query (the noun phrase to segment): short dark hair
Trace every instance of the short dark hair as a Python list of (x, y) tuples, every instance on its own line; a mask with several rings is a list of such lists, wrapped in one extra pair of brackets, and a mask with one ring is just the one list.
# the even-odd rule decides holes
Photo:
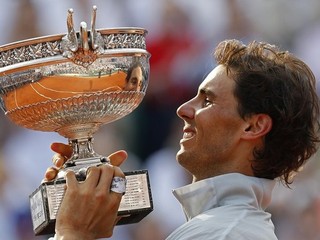
[(261, 113), (269, 115), (272, 119), (272, 128), (268, 134), (264, 137), (264, 147), (261, 149), (255, 149), (252, 165), (255, 176), (271, 179), (279, 177), (288, 185), (292, 182), (291, 173), (297, 172), (304, 163), (316, 152), (319, 141), (319, 131), (320, 127), (319, 118), (319, 100), (316, 91), (316, 80), (310, 68), (302, 61), (293, 55), (286, 51), (280, 51), (278, 47), (266, 43), (254, 41), (246, 45), (237, 40), (227, 40), (220, 43), (217, 47), (214, 53), (217, 63), (226, 66), (228, 74), (231, 74), (236, 83), (234, 91), (234, 95), (238, 101), (238, 111), (241, 117), (245, 119), (251, 115)]

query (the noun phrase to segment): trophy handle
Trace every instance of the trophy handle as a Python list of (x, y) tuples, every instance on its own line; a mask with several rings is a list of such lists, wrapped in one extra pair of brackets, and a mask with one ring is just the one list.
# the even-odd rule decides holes
[(67, 25), (68, 33), (67, 38), (69, 41), (69, 47), (72, 52), (76, 52), (78, 49), (78, 42), (76, 32), (74, 29), (73, 16), (73, 9), (69, 9), (68, 11), (67, 18)]

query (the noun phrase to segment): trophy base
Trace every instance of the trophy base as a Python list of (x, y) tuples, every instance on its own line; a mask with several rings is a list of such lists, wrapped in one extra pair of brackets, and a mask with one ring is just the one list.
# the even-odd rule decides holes
[[(55, 228), (56, 216), (65, 192), (65, 179), (61, 179), (51, 182), (42, 183), (30, 196), (30, 203), (33, 228), (36, 236), (40, 235), (55, 234)], [(127, 182), (125, 195), (123, 195), (118, 212), (118, 216), (122, 216), (121, 220), (116, 224), (119, 225), (130, 224), (139, 222), (141, 220), (153, 210), (153, 205), (148, 174), (147, 170), (136, 170), (138, 171), (125, 172)]]

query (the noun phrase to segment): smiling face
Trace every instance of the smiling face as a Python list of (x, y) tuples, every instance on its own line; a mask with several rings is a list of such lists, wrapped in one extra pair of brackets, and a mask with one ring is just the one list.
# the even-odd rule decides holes
[(222, 64), (213, 69), (199, 87), (197, 95), (193, 98), (179, 107), (177, 111), (178, 116), (184, 120), (184, 125), (183, 136), (180, 142), (180, 149), (177, 154), (177, 159), (180, 164), (194, 176), (195, 180), (199, 180), (230, 172), (243, 172), (248, 170), (248, 164), (244, 167), (242, 163), (248, 162), (248, 156), (244, 157), (242, 149), (243, 145), (241, 138), (244, 131), (248, 126), (245, 120), (241, 118), (237, 110), (237, 101), (233, 94), (235, 82), (231, 77), (227, 75), (225, 67)]

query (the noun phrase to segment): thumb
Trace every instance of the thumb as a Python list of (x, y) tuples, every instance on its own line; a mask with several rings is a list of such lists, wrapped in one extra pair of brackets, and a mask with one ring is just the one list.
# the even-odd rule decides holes
[(113, 153), (108, 156), (108, 160), (109, 159), (111, 164), (114, 166), (119, 166), (126, 160), (128, 156), (127, 152), (123, 150), (119, 150), (119, 151)]

